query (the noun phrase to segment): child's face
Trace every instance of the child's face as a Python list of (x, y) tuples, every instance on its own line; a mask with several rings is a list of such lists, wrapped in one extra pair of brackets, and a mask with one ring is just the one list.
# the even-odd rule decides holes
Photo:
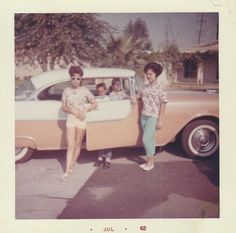
[(98, 87), (97, 90), (97, 92), (99, 96), (103, 96), (106, 95), (106, 89), (103, 87)]
[(112, 87), (113, 91), (115, 92), (119, 92), (121, 90), (121, 86), (120, 82), (116, 82)]
[(151, 69), (149, 69), (148, 71), (147, 69), (146, 76), (146, 77), (149, 83), (151, 83), (155, 81), (157, 77), (156, 76), (155, 72)]

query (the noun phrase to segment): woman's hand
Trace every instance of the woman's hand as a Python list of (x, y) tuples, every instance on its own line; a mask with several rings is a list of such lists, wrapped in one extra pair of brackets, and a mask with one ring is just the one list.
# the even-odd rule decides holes
[(78, 117), (82, 122), (86, 117), (86, 111), (79, 111), (79, 117)]
[(135, 106), (137, 102), (137, 97), (135, 95), (130, 97), (132, 107), (133, 106)]
[(163, 125), (163, 121), (165, 113), (166, 105), (165, 101), (164, 103), (161, 103), (159, 117), (156, 129), (161, 129)]
[(156, 127), (156, 129), (161, 129), (162, 127), (162, 122), (160, 121), (158, 121), (158, 123)]
[(86, 115), (86, 111), (73, 111), (72, 113), (74, 116), (82, 121), (85, 119)]

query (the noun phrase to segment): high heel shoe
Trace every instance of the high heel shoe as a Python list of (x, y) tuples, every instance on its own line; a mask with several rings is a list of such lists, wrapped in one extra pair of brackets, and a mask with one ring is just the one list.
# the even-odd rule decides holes
[(150, 166), (149, 167), (147, 166), (143, 167), (142, 169), (146, 171), (149, 171), (153, 169), (154, 167), (154, 165)]
[(147, 167), (145, 166), (148, 164), (144, 163), (138, 166), (141, 168)]
[(63, 181), (61, 182), (66, 181), (67, 181), (69, 177), (69, 175), (65, 173), (64, 173), (61, 178), (60, 181)]

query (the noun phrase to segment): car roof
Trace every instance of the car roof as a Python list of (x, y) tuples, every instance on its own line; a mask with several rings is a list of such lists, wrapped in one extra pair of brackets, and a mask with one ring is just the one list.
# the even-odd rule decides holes
[[(84, 72), (83, 78), (103, 78), (107, 77), (111, 78), (115, 77), (124, 78), (131, 77), (135, 75), (135, 71), (127, 69), (115, 68), (83, 68), (83, 72)], [(50, 83), (67, 81), (69, 80), (69, 76), (68, 69), (62, 69), (60, 70), (56, 70), (44, 72), (35, 76), (32, 77), (31, 80), (33, 84), (36, 88), (39, 88)]]

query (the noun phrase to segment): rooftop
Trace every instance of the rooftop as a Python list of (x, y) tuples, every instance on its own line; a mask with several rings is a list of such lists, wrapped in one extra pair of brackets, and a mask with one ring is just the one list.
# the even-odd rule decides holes
[(196, 52), (204, 53), (209, 51), (214, 52), (218, 52), (218, 40), (215, 40), (215, 41), (208, 43), (207, 43), (196, 45), (191, 48), (187, 49), (182, 52), (186, 53), (198, 53)]

